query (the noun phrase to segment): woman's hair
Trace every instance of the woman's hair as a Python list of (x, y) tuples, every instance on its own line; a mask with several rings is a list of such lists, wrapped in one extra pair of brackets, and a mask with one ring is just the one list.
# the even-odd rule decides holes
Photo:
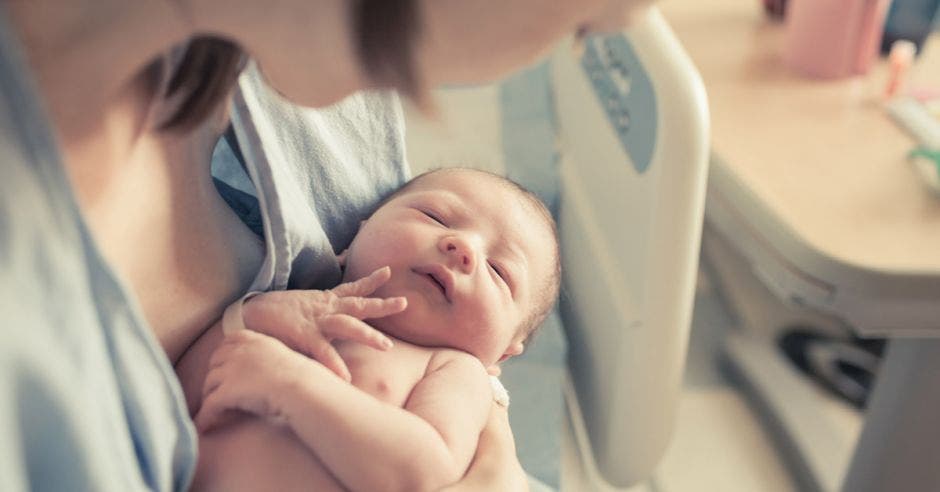
[(420, 31), (421, 19), (417, 0), (358, 0), (354, 12), (355, 24), (358, 40), (357, 48), (361, 63), (372, 80), (384, 87), (392, 87), (411, 99), (420, 99), (424, 89), (415, 66), (414, 50)]
[[(164, 99), (181, 98), (176, 110), (160, 127), (164, 130), (188, 131), (206, 120), (226, 97), (234, 85), (247, 57), (243, 50), (234, 43), (220, 38), (208, 37), (201, 37), (191, 40), (181, 60), (176, 66), (163, 95)], [(162, 76), (163, 61), (154, 62), (161, 65), (150, 70), (159, 70)]]
[[(416, 0), (357, 0), (353, 9), (353, 27), (357, 34), (357, 52), (361, 63), (372, 80), (384, 87), (392, 87), (411, 99), (420, 99), (424, 89), (415, 71), (414, 50), (420, 27), (419, 9)], [(214, 37), (197, 37), (190, 41), (181, 60), (175, 67), (165, 91), (162, 95), (165, 99), (180, 98), (181, 102), (160, 129), (169, 131), (188, 131), (206, 120), (231, 91), (247, 58), (246, 53), (234, 42)], [(144, 71), (149, 75), (160, 78), (167, 64), (159, 58)]]

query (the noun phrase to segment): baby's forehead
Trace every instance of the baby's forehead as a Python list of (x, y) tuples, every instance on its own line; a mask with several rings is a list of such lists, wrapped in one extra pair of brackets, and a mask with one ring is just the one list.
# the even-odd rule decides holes
[[(481, 173), (481, 175), (472, 174), (455, 179), (449, 179), (445, 176), (431, 175), (414, 184), (413, 193), (440, 200), (444, 203), (474, 217), (490, 221), (493, 225), (511, 235), (513, 231), (526, 229), (539, 225), (545, 225), (547, 229), (551, 229), (547, 213), (542, 211), (535, 197), (512, 183), (497, 177)], [(526, 241), (537, 240), (526, 237)]]
[(414, 189), (435, 190), (457, 190), (468, 185), (505, 188), (509, 184), (506, 179), (500, 176), (486, 172), (472, 169), (454, 168), (456, 169), (442, 169), (426, 173), (415, 178), (406, 186)]
[(485, 209), (496, 203), (500, 206), (506, 206), (517, 205), (524, 209), (526, 215), (532, 215), (532, 220), (537, 220), (537, 209), (531, 205), (529, 193), (502, 177), (479, 171), (459, 169), (446, 169), (420, 176), (407, 186), (410, 192), (436, 194), (441, 196), (459, 200), (467, 207), (473, 209)]

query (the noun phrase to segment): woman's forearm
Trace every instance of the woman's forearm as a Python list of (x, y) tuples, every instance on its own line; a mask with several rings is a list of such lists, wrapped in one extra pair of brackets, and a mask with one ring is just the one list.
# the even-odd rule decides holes
[(466, 474), (459, 482), (445, 488), (443, 492), (473, 492), (493, 490), (512, 492), (529, 492), (528, 480), (517, 458), (514, 441), (509, 424), (506, 408), (494, 404), (488, 420), (480, 436), (476, 454)]

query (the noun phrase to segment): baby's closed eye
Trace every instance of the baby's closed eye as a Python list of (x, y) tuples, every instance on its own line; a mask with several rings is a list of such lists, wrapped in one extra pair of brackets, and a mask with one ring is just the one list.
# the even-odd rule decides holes
[(427, 217), (441, 225), (447, 228), (447, 224), (443, 218), (442, 214), (432, 210), (422, 209), (421, 212)]

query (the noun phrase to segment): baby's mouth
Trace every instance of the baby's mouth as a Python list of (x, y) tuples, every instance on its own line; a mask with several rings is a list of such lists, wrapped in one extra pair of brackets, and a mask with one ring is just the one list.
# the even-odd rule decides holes
[(432, 274), (427, 274), (427, 277), (433, 282), (437, 285), (441, 292), (446, 298), (446, 289), (445, 285)]
[(413, 272), (425, 278), (438, 289), (441, 294), (448, 303), (452, 302), (448, 290), (447, 280), (439, 272), (435, 272), (433, 268), (429, 269), (422, 269), (414, 269)]

